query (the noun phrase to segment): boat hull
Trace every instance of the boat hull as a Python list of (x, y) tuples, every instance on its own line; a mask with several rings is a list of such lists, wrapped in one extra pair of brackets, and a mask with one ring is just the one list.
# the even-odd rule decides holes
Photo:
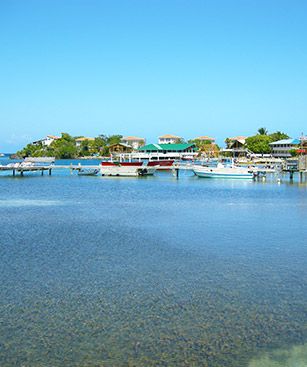
[(81, 169), (80, 171), (79, 169), (78, 175), (81, 176), (94, 176), (98, 174), (99, 170), (97, 169)]
[(199, 177), (203, 178), (222, 179), (252, 179), (255, 177), (254, 176), (253, 172), (250, 172), (244, 169), (224, 168), (225, 169), (216, 168), (204, 167), (200, 167), (198, 168), (194, 168), (193, 170), (195, 174)]
[(155, 161), (150, 161), (147, 163), (147, 167), (157, 166), (157, 170), (171, 170), (173, 168), (174, 160), (153, 160)]
[(119, 176), (132, 177), (145, 176), (152, 175), (156, 172), (156, 167), (139, 166), (127, 165), (122, 166), (122, 165), (107, 166), (103, 165), (105, 166), (101, 166), (100, 171), (103, 176)]

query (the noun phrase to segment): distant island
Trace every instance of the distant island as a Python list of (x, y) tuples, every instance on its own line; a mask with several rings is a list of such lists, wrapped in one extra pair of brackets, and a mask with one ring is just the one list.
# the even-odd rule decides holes
[[(105, 157), (110, 156), (113, 146), (119, 144), (130, 149), (136, 151), (145, 145), (145, 139), (134, 137), (124, 137), (118, 134), (114, 135), (100, 135), (96, 137), (90, 137), (78, 136), (74, 137), (67, 133), (62, 133), (61, 136), (57, 136), (49, 135), (45, 138), (28, 144), (25, 147), (14, 154), (14, 158), (39, 157), (54, 157), (57, 159), (67, 159)], [(269, 134), (266, 128), (260, 128), (255, 135), (247, 137), (241, 136), (225, 139), (226, 148), (222, 149), (216, 144), (214, 138), (203, 136), (186, 141), (180, 137), (172, 135), (165, 135), (159, 138), (159, 143), (176, 144), (191, 143), (195, 145), (195, 150), (201, 155), (206, 156), (215, 157), (221, 154), (224, 156), (232, 156), (235, 151), (240, 152), (247, 152), (257, 154), (272, 154), (272, 146), (274, 142), (284, 141), (290, 137), (287, 134), (279, 131)], [(299, 147), (299, 140), (295, 139), (298, 143), (295, 142), (289, 149), (289, 153), (293, 156), (295, 156)]]

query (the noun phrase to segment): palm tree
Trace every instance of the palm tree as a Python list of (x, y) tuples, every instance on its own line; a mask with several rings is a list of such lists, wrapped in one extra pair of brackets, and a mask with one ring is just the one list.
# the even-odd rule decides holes
[(268, 131), (266, 128), (263, 127), (258, 129), (258, 134), (261, 135), (267, 135)]

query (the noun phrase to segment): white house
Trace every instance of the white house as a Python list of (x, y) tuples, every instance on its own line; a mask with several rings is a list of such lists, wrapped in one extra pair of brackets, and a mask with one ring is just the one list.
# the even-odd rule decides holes
[(36, 145), (37, 145), (41, 144), (45, 146), (50, 146), (53, 141), (60, 139), (60, 137), (49, 135), (46, 136), (46, 137), (37, 141), (35, 141), (31, 144)]
[(288, 139), (284, 139), (270, 143), (271, 148), (273, 157), (282, 158), (292, 157), (291, 156), (291, 150), (295, 150), (299, 148), (300, 146), (300, 140), (298, 139), (294, 139), (290, 138)]
[(122, 143), (130, 146), (134, 149), (136, 150), (140, 147), (145, 145), (146, 141), (144, 138), (137, 137), (133, 136), (125, 136), (127, 137), (123, 137), (121, 140)]
[(158, 142), (158, 144), (175, 144), (181, 139), (182, 139), (181, 137), (169, 134), (165, 134), (167, 135), (160, 136)]

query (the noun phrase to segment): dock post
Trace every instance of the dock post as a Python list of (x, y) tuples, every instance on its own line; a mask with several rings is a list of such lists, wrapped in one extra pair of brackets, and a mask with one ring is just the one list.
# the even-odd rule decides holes
[(49, 176), (51, 176), (51, 173), (52, 169), (50, 167), (48, 171), (49, 172)]
[(303, 173), (304, 172), (300, 171), (300, 181), (302, 184), (303, 180)]
[(290, 170), (290, 179), (292, 182), (293, 178), (293, 170)]
[(42, 168), (41, 172), (41, 176), (45, 175), (44, 174), (44, 170)]
[(21, 176), (23, 176), (23, 170), (21, 170), (20, 173)]
[(13, 177), (15, 177), (16, 173), (15, 169), (13, 169)]
[(176, 168), (176, 177), (178, 180), (179, 176), (179, 168)]

